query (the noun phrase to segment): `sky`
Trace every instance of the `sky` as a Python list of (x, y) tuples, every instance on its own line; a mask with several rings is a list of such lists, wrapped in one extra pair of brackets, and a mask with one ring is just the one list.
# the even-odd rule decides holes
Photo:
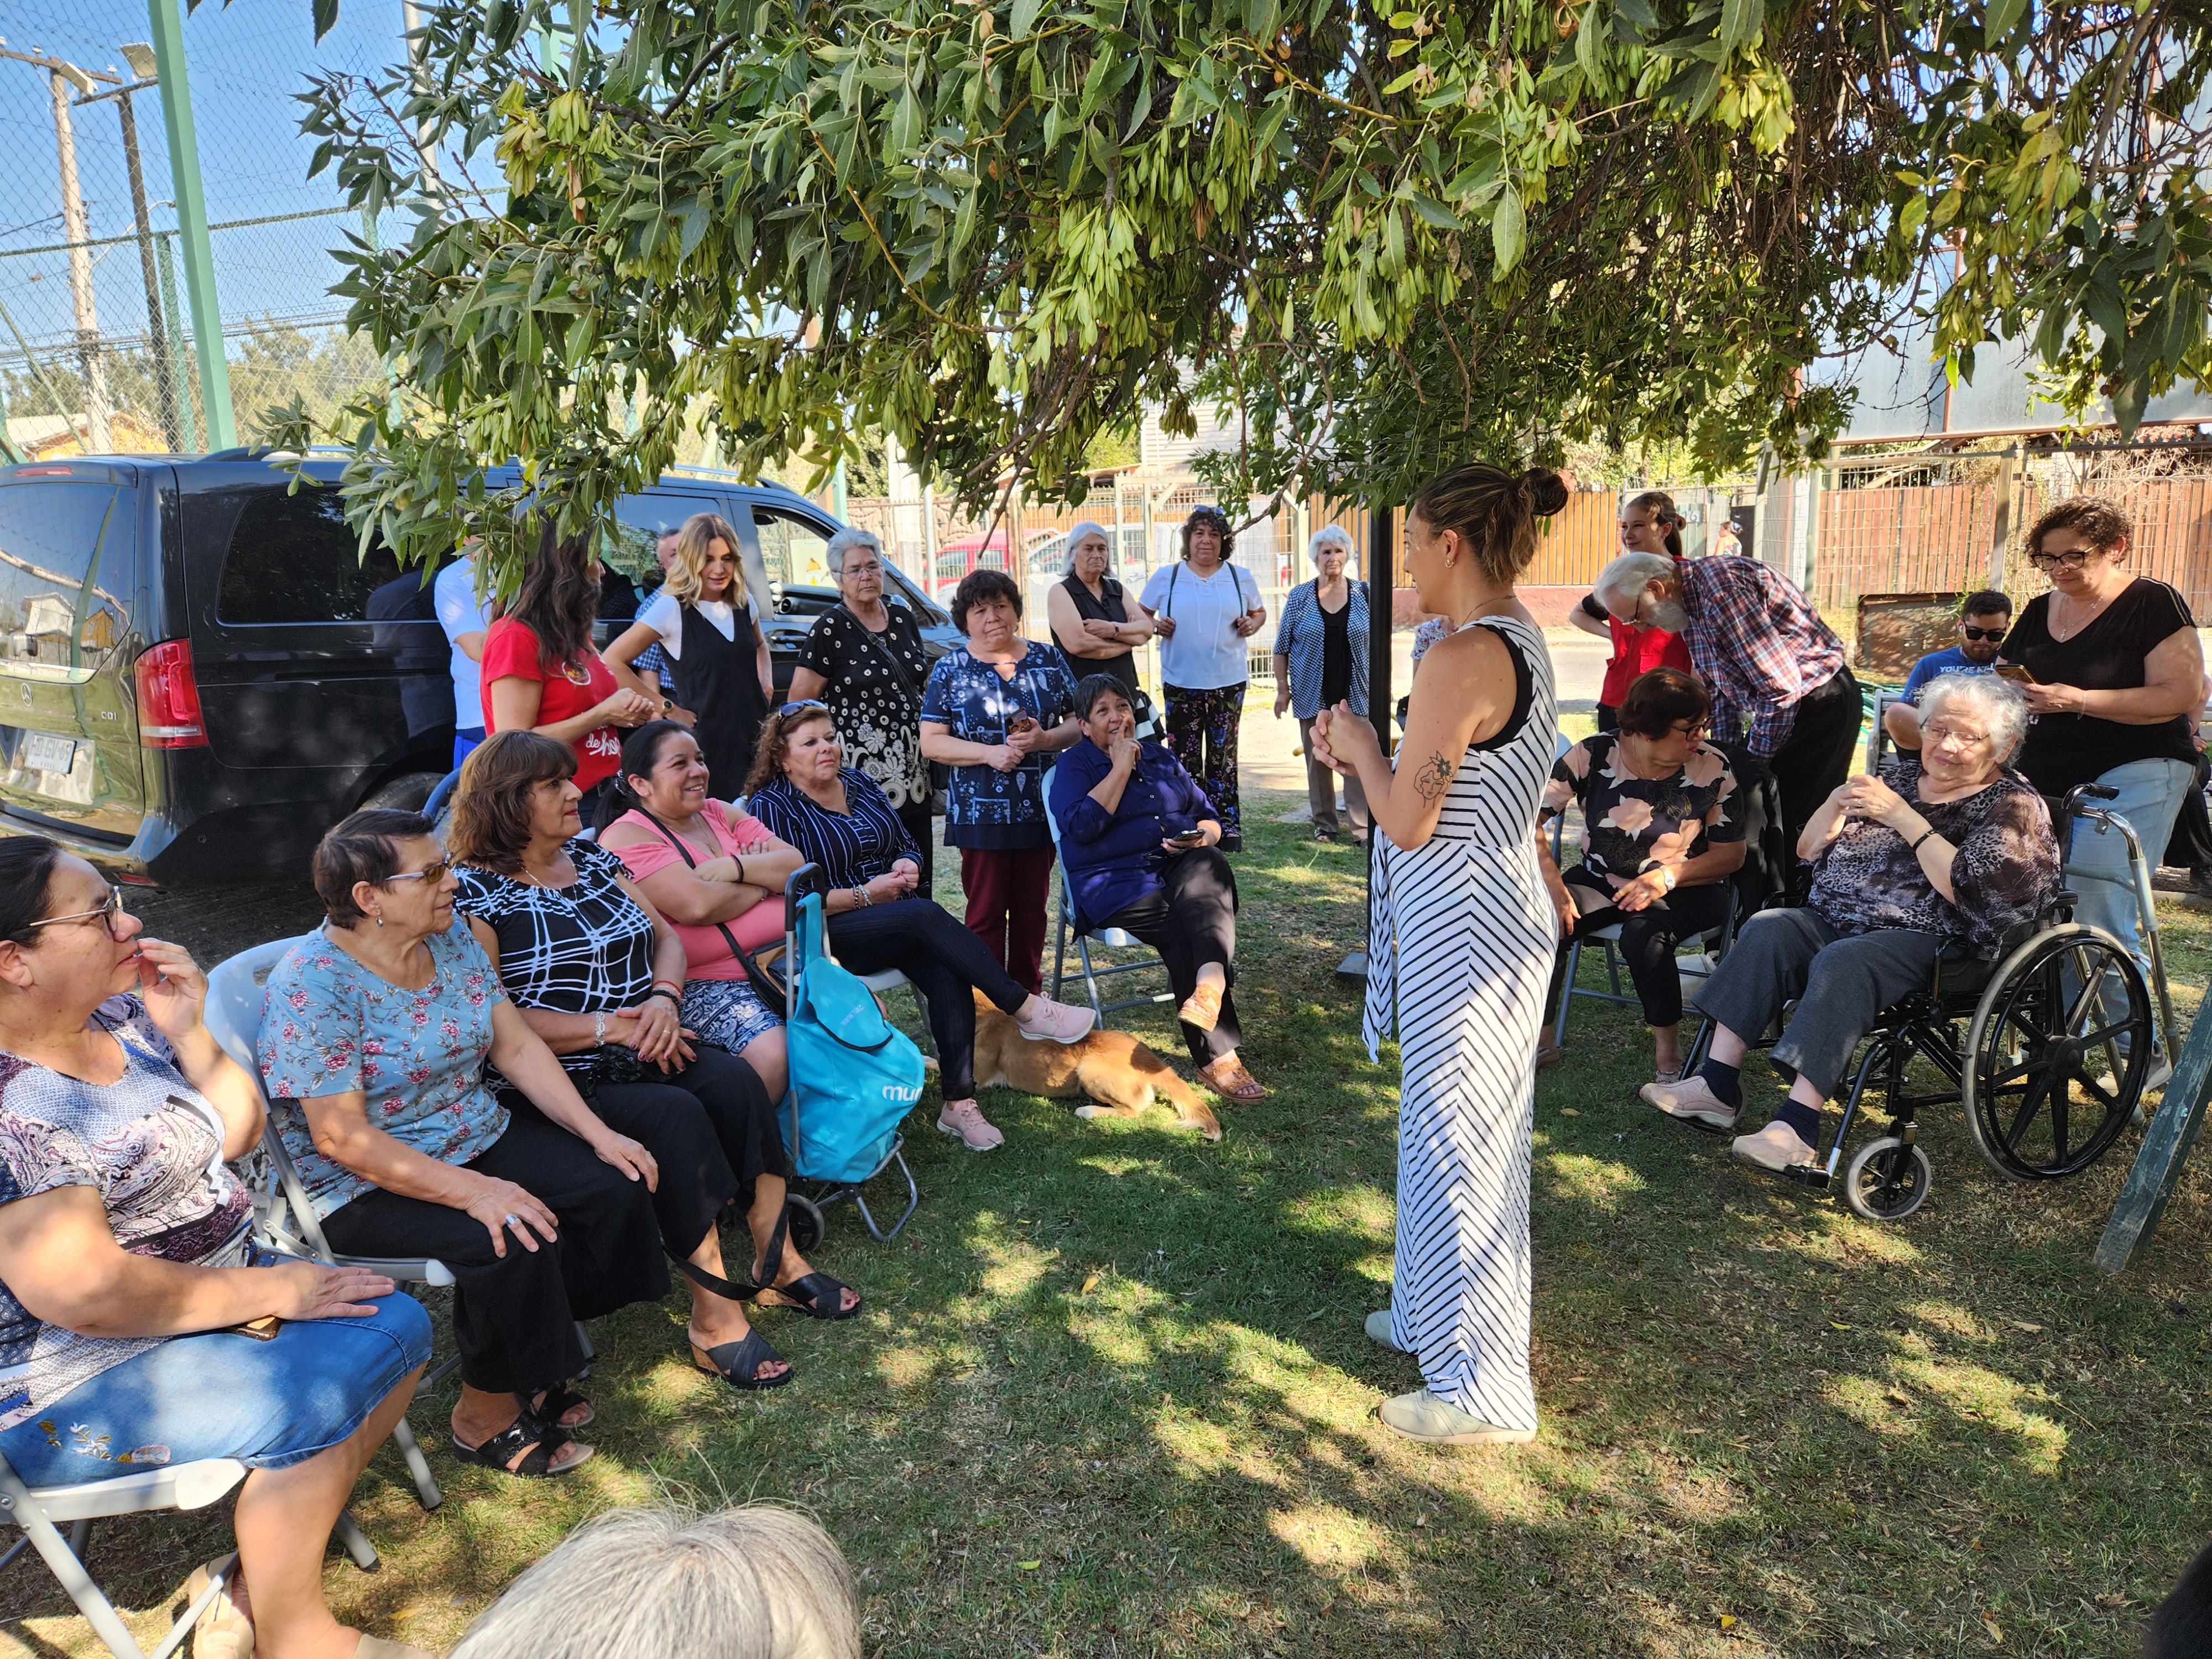
[[(205, 0), (183, 23), (208, 216), (213, 224), (339, 207), (341, 201), (330, 175), (307, 179), (313, 144), (297, 131), (301, 108), (293, 99), (312, 70), (371, 74), (404, 58), (400, 0), (345, 0), (335, 30), (315, 43), (307, 0)], [(36, 67), (0, 58), (0, 300), (35, 345), (67, 337), (73, 325), (65, 252), (8, 258), (9, 250), (43, 247), (65, 240), (48, 76)], [(333, 317), (343, 308), (325, 291), (337, 274), (326, 252), (361, 222), (343, 215), (212, 234), (217, 288), (224, 316)], [(10, 49), (42, 52), (131, 79), (119, 46), (151, 39), (145, 0), (0, 0), (0, 37)], [(93, 239), (131, 232), (132, 208), (114, 100), (73, 112), (80, 180)], [(95, 251), (94, 290), (102, 333), (143, 335), (147, 326), (146, 290), (136, 243)], [(148, 196), (164, 204), (174, 193), (160, 100), (150, 90), (135, 98)], [(150, 216), (156, 229), (174, 227), (173, 210), (156, 204)], [(18, 356), (14, 339), (0, 325), (0, 362)]]

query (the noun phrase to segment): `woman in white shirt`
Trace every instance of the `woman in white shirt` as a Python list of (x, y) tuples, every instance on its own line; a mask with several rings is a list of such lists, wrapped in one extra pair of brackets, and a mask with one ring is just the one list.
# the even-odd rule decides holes
[(1161, 668), (1167, 708), (1164, 741), (1218, 811), (1224, 853), (1242, 850), (1236, 744), (1249, 673), (1247, 641), (1266, 623), (1267, 612), (1255, 579), (1230, 562), (1234, 537), (1224, 514), (1212, 506), (1194, 510), (1182, 527), (1181, 562), (1153, 572), (1139, 602), (1161, 640)]
[(602, 654), (619, 677), (632, 673), (632, 661), (656, 642), (673, 666), (676, 684), (661, 687), (664, 714), (677, 702), (697, 717), (694, 734), (709, 769), (709, 797), (725, 802), (738, 799), (751, 765), (758, 732), (774, 696), (772, 660), (756, 602), (748, 595), (734, 529), (719, 514), (699, 514), (687, 520), (678, 534), (676, 555), (661, 590), (641, 609), (635, 621)]

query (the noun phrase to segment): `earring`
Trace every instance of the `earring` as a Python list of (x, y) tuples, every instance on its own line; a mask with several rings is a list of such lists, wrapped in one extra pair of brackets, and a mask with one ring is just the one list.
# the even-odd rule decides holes
[(386, 925), (385, 920), (380, 914), (375, 918), (377, 926), (380, 928)]

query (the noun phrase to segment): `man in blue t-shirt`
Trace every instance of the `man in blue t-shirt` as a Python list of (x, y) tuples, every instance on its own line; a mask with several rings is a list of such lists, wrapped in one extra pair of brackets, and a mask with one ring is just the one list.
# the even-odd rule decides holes
[(1899, 701), (1890, 705), (1884, 715), (1885, 728), (1899, 750), (1917, 753), (1922, 745), (1917, 706), (1922, 690), (1931, 681), (1945, 674), (1986, 675), (1994, 672), (2000, 645), (2011, 623), (2013, 606), (2008, 596), (1996, 590), (1982, 590), (1966, 597), (1958, 626), (1960, 644), (1922, 657), (1911, 670)]

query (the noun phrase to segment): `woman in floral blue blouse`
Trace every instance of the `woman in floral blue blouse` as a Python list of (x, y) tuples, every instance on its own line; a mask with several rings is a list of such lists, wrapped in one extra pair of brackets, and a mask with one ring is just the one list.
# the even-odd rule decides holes
[(939, 659), (925, 686), (921, 728), (923, 756), (953, 768), (947, 803), (945, 842), (961, 850), (967, 925), (1018, 982), (1032, 994), (1039, 992), (1049, 878), (1054, 855), (1042, 784), (1051, 757), (1079, 739), (1083, 732), (1073, 717), (1075, 684), (1057, 649), (1022, 638), (1020, 589), (1005, 572), (974, 571), (960, 583), (951, 605), (951, 618), (969, 644)]

